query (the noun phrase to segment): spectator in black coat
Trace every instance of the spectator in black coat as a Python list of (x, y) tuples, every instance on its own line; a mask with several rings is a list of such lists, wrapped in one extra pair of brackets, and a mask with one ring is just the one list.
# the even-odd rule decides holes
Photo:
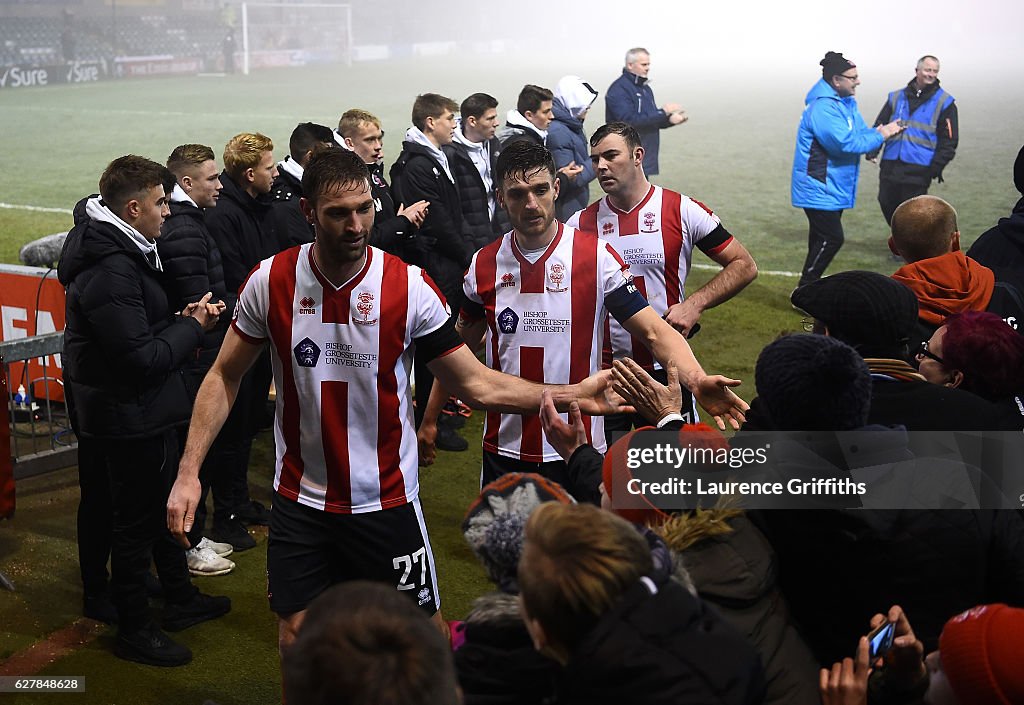
[(209, 292), (175, 315), (165, 292), (162, 265), (155, 242), (168, 211), (164, 186), (170, 176), (163, 166), (132, 154), (112, 161), (100, 179), (100, 198), (87, 201), (87, 219), (75, 226), (66, 239), (57, 275), (67, 289), (63, 376), (74, 400), (75, 428), (94, 445), (109, 473), (113, 511), (112, 588), (119, 624), (114, 654), (126, 659), (156, 665), (179, 666), (191, 660), (191, 651), (168, 638), (150, 619), (144, 581), (151, 560), (155, 561), (166, 598), (162, 627), (173, 631), (222, 615), (231, 609), (229, 599), (201, 595), (190, 582), (185, 556), (166, 530), (164, 519), (170, 479), (178, 460), (177, 427), (187, 422), (190, 405), (181, 367), (201, 344), (203, 333), (215, 325), (224, 304), (211, 304)]
[[(1024, 522), (1014, 510), (970, 508), (955, 482), (963, 477), (982, 487), (986, 478), (964, 464), (911, 454), (904, 429), (868, 425), (873, 383), (868, 364), (848, 346), (827, 336), (799, 335), (779, 339), (763, 350), (754, 370), (760, 401), (783, 438), (773, 437), (770, 453), (776, 469), (782, 478), (847, 477), (857, 469), (865, 478), (882, 468), (891, 468), (893, 481), (883, 493), (900, 501), (894, 509), (845, 508), (851, 498), (822, 496), (803, 499), (811, 508), (796, 512), (791, 509), (760, 510), (750, 513), (779, 556), (781, 588), (805, 637), (821, 663), (831, 663), (849, 654), (863, 627), (879, 605), (898, 601), (914, 615), (922, 641), (932, 649), (947, 615), (978, 603), (995, 600), (1024, 605)], [(863, 501), (883, 499), (874, 487)], [(811, 287), (842, 275), (833, 275), (803, 288)], [(898, 493), (901, 483), (910, 490), (904, 497)], [(743, 442), (746, 428), (733, 441)]]
[[(416, 238), (417, 253), (423, 267), (443, 293), (452, 312), (460, 311), (463, 299), (462, 278), (474, 252), (462, 212), (461, 199), (449, 159), (441, 147), (452, 142), (456, 124), (454, 111), (459, 107), (453, 100), (437, 94), (430, 93), (417, 96), (412, 111), (413, 126), (406, 133), (402, 151), (391, 169), (392, 188), (401, 203), (413, 203), (423, 200), (429, 202), (429, 209)], [(418, 425), (428, 404), (433, 378), (425, 364), (416, 361), (416, 419)], [(450, 450), (465, 450), (469, 443), (458, 437), (456, 446), (449, 442), (446, 432), (446, 443)]]
[(525, 541), (518, 572), (522, 612), (536, 648), (563, 665), (558, 703), (664, 705), (688, 702), (753, 705), (764, 701), (764, 679), (760, 658), (743, 636), (679, 583), (657, 570), (650, 545), (635, 527), (619, 517), (588, 504), (567, 505), (547, 501), (534, 510), (526, 526)]
[(411, 264), (421, 265), (421, 260), (417, 257), (415, 239), (417, 231), (424, 221), (429, 204), (425, 199), (406, 206), (402, 203), (396, 204), (383, 172), (383, 132), (380, 121), (375, 115), (360, 109), (349, 109), (341, 117), (334, 137), (339, 145), (356, 153), (370, 169), (371, 194), (375, 208), (375, 217), (370, 239), (370, 244), (399, 257)]
[[(261, 133), (241, 133), (228, 140), (223, 153), (224, 170), (220, 176), (223, 187), (217, 206), (206, 215), (205, 223), (221, 252), (226, 290), (237, 293), (253, 268), (262, 260), (288, 247), (287, 239), (278, 229), (270, 195), (274, 179), (279, 175), (273, 156), (274, 143)], [(258, 430), (270, 422), (265, 407), (272, 375), (269, 354), (265, 352), (243, 380), (235, 406), (247, 411), (229, 419), (222, 432), (222, 439), (233, 438), (231, 460), (233, 519), (213, 527), (211, 536), (215, 541), (229, 543), (238, 550), (254, 547), (255, 543), (244, 528), (243, 523), (268, 524), (269, 510), (250, 498), (247, 475), (252, 440)]]
[(329, 127), (309, 122), (298, 124), (292, 133), (289, 142), (289, 155), (277, 165), (278, 173), (271, 190), (272, 206), (283, 247), (299, 245), (313, 241), (313, 228), (302, 213), (299, 202), (303, 195), (301, 184), (302, 174), (305, 166), (315, 150), (335, 146), (334, 133)]
[(461, 121), (454, 133), (452, 143), (442, 147), (448, 159), (459, 190), (462, 212), (474, 251), (481, 249), (506, 231), (501, 228), (501, 222), (507, 223), (503, 210), (498, 207), (493, 180), (496, 161), (501, 148), (495, 135), (497, 120), (497, 100), (486, 93), (475, 93), (466, 98), (460, 106)]
[(1022, 147), (1014, 163), (1013, 174), (1015, 187), (1022, 197), (1014, 206), (1010, 215), (1000, 219), (997, 225), (980, 235), (967, 252), (967, 256), (989, 268), (1000, 267), (1024, 272), (1024, 147)]
[[(184, 144), (175, 148), (167, 160), (167, 166), (176, 179), (170, 195), (170, 213), (161, 230), (160, 248), (172, 306), (178, 311), (210, 290), (216, 299), (224, 301), (226, 310), (233, 310), (238, 295), (226, 290), (220, 252), (204, 223), (206, 211), (215, 207), (222, 188), (213, 150), (206, 145)], [(195, 524), (189, 538), (192, 547), (186, 553), (190, 571), (196, 575), (221, 575), (231, 571), (235, 565), (225, 558), (234, 547), (227, 545), (214, 546), (204, 535), (206, 512), (205, 498), (212, 485), (214, 500), (214, 523), (220, 524), (229, 520), (233, 507), (230, 475), (222, 458), (216, 457), (204, 465), (200, 480), (203, 488), (203, 500), (197, 508)], [(205, 333), (201, 347), (183, 368), (192, 403), (204, 376), (216, 358), (230, 319), (225, 315), (213, 329)], [(182, 428), (180, 441), (183, 448), (187, 429)]]
[[(554, 117), (553, 108), (554, 95), (551, 90), (536, 85), (526, 84), (518, 96), (516, 109), (508, 111), (505, 125), (496, 133), (502, 149), (515, 142), (526, 141), (547, 146), (548, 129)], [(557, 169), (557, 178), (560, 182), (559, 193), (569, 192), (576, 178), (583, 170), (583, 166), (572, 161)]]

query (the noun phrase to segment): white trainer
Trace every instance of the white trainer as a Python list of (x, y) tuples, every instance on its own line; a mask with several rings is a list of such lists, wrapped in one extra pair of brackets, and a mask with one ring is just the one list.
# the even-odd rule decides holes
[(211, 548), (201, 548), (197, 547), (186, 551), (186, 555), (189, 571), (192, 576), (217, 576), (227, 574), (235, 568), (235, 563), (219, 556)]
[(211, 549), (214, 553), (222, 558), (225, 558), (233, 553), (233, 546), (228, 543), (216, 542), (204, 536), (199, 543), (194, 548), (201, 550), (205, 548)]

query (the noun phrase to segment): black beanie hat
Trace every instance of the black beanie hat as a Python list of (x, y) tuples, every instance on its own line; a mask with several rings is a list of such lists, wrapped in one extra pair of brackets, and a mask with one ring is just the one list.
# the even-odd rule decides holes
[(855, 68), (856, 64), (844, 57), (841, 53), (829, 51), (819, 63), (822, 67), (822, 73), (824, 80), (829, 81), (834, 75), (842, 73), (851, 68)]
[(758, 397), (779, 431), (833, 431), (857, 429), (866, 425), (871, 399), (871, 376), (865, 360), (850, 346), (828, 336), (803, 334), (786, 336), (766, 346), (758, 357), (755, 370), (755, 381)]

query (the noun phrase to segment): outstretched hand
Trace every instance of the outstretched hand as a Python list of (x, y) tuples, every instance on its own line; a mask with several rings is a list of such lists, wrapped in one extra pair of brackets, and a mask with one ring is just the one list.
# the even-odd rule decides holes
[(591, 375), (576, 385), (577, 391), (576, 399), (582, 414), (591, 415), (605, 415), (629, 413), (634, 413), (634, 408), (612, 389), (612, 374), (610, 368)]
[(720, 430), (725, 430), (727, 421), (734, 430), (738, 430), (745, 420), (745, 413), (749, 408), (749, 404), (735, 394), (730, 388), (742, 384), (741, 380), (737, 380), (718, 375), (706, 375), (698, 383), (693, 392), (697, 402), (713, 417)]
[(569, 408), (569, 423), (563, 421), (555, 406), (550, 390), (543, 389), (540, 410), (540, 417), (544, 434), (548, 442), (567, 463), (579, 446), (589, 443), (583, 421), (579, 403), (575, 401), (571, 402)]
[(680, 413), (682, 402), (682, 393), (678, 380), (678, 373), (674, 362), (669, 361), (666, 370), (668, 385), (662, 385), (633, 360), (628, 357), (613, 362), (612, 370), (613, 380), (613, 390), (636, 408), (637, 412), (641, 414), (653, 424), (657, 424), (661, 419), (670, 414)]

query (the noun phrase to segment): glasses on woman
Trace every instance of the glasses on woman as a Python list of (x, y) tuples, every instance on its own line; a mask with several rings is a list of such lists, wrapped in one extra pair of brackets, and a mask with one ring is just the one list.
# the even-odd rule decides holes
[(931, 352), (928, 348), (929, 340), (924, 340), (917, 354), (935, 361), (943, 365), (945, 364), (943, 359), (937, 355)]

